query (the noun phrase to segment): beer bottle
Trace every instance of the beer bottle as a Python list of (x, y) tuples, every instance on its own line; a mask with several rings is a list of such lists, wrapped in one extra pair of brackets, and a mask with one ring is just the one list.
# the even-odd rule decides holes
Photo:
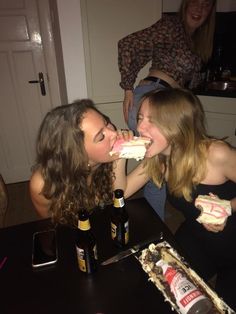
[(203, 292), (197, 288), (193, 282), (188, 279), (184, 272), (177, 269), (160, 258), (156, 263), (156, 267), (157, 266), (161, 267), (165, 280), (168, 284), (172, 293), (173, 293), (181, 314), (203, 314), (212, 313), (212, 309), (213, 305), (209, 298), (203, 294)]
[(89, 274), (94, 272), (97, 268), (97, 250), (96, 241), (91, 229), (88, 212), (86, 210), (82, 210), (79, 214), (78, 227), (76, 235), (76, 249), (79, 269), (83, 272)]
[(111, 235), (113, 242), (114, 240), (115, 245), (121, 248), (125, 246), (128, 243), (129, 239), (129, 218), (126, 210), (123, 190), (119, 189), (118, 189), (114, 191), (114, 202), (112, 210), (111, 219)]

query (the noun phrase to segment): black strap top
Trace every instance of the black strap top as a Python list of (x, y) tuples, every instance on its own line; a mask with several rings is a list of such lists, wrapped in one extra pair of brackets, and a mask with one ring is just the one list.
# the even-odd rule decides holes
[(179, 198), (173, 196), (168, 193), (168, 199), (169, 201), (174, 207), (182, 212), (186, 219), (194, 220), (199, 216), (200, 212), (194, 205), (195, 199), (196, 199), (198, 195), (207, 195), (210, 193), (212, 193), (218, 196), (219, 198), (229, 200), (235, 197), (236, 197), (236, 183), (232, 181), (227, 181), (223, 184), (215, 185), (199, 184), (193, 192), (192, 197), (193, 195), (193, 201), (191, 202), (187, 202), (183, 197)]

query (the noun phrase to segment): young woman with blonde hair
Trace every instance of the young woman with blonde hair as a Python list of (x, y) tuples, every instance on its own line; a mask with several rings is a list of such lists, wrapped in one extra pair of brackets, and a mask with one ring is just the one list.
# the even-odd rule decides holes
[[(215, 22), (216, 0), (182, 0), (179, 12), (176, 14), (164, 14), (162, 18), (152, 25), (144, 29), (131, 34), (121, 39), (118, 43), (118, 62), (121, 79), (120, 85), (124, 92), (123, 110), (125, 120), (128, 124), (129, 128), (136, 131), (137, 124), (136, 118), (141, 98), (145, 93), (158, 88), (175, 87), (183, 87), (191, 89), (196, 88), (201, 82), (201, 72), (202, 65), (210, 59), (212, 53)], [(164, 186), (159, 190), (149, 182), (144, 189), (144, 195), (149, 202), (162, 219), (164, 219), (164, 208), (166, 195)], [(151, 64), (148, 75), (134, 88), (135, 81), (139, 72), (151, 60)]]
[[(150, 138), (153, 143), (147, 148), (146, 158), (129, 176), (128, 181), (125, 176), (117, 181), (118, 187), (125, 189), (125, 195), (129, 196), (144, 185), (150, 178), (159, 188), (166, 182), (168, 193), (168, 201), (185, 216), (185, 220), (180, 226), (175, 235), (184, 252), (186, 257), (190, 264), (205, 280), (209, 280), (212, 276), (217, 275), (216, 284), (216, 292), (236, 311), (235, 285), (236, 279), (236, 248), (235, 244), (236, 234), (236, 149), (225, 142), (208, 136), (205, 129), (205, 119), (203, 110), (199, 99), (188, 90), (172, 88), (153, 91), (144, 95), (138, 115), (138, 130), (141, 135)], [(197, 195), (207, 195), (211, 192), (221, 198), (230, 201), (232, 213), (224, 224), (200, 224), (196, 219), (201, 212), (194, 205)], [(119, 173), (123, 172), (121, 163), (119, 163)]]

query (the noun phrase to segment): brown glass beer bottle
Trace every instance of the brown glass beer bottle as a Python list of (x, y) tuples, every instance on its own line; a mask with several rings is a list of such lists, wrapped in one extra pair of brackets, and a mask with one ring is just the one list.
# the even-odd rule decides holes
[(122, 248), (123, 247), (128, 243), (129, 239), (129, 219), (125, 204), (124, 195), (123, 190), (119, 189), (118, 189), (114, 191), (114, 202), (112, 210), (111, 219), (111, 235), (113, 242), (114, 240), (115, 245)]
[(90, 274), (96, 271), (97, 269), (97, 249), (96, 240), (91, 230), (90, 222), (88, 212), (85, 210), (83, 210), (79, 213), (78, 228), (76, 232), (76, 249), (78, 262), (78, 266), (81, 271), (85, 273)]

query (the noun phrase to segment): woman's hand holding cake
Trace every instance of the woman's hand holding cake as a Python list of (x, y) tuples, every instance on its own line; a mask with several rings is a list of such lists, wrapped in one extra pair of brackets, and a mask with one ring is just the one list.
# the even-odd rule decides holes
[(195, 202), (195, 206), (201, 210), (201, 212), (198, 218), (197, 219), (198, 222), (203, 224), (205, 228), (209, 231), (218, 232), (223, 230), (225, 226), (228, 216), (232, 215), (232, 210), (230, 201), (221, 199), (217, 196), (213, 194), (210, 193), (209, 195), (200, 195), (196, 198)]

